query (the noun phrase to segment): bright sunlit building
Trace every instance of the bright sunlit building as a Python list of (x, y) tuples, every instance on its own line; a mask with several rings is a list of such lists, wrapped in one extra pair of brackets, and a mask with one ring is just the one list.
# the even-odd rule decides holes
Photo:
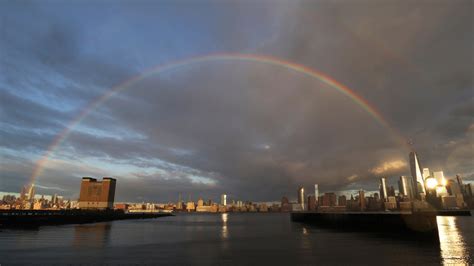
[(108, 177), (104, 177), (102, 181), (97, 181), (97, 179), (89, 177), (82, 178), (80, 194), (78, 205), (80, 209), (112, 209), (114, 204), (115, 193), (116, 183), (116, 179)]
[(433, 172), (433, 176), (436, 180), (438, 183), (438, 185), (445, 186), (447, 185), (447, 182), (444, 176), (444, 175), (443, 171), (436, 171), (438, 172)]
[(416, 198), (420, 199), (423, 197), (419, 194), (424, 194), (426, 193), (425, 186), (425, 182), (421, 171), (421, 167), (416, 152), (410, 152), (409, 156), (410, 166), (413, 182), (413, 186)]
[(306, 209), (305, 208), (304, 203), (304, 188), (302, 187), (301, 186), (298, 190), (298, 204), (300, 205), (302, 210)]
[(226, 206), (227, 204), (226, 199), (227, 201), (227, 195), (226, 194), (222, 194), (221, 197), (221, 205)]
[(412, 185), (413, 183), (410, 176), (400, 176), (400, 178), (398, 182), (399, 189), (399, 193), (403, 196), (411, 199), (412, 197), (413, 199), (413, 189)]
[(385, 176), (384, 178), (383, 176), (381, 179), (380, 177), (380, 197), (385, 201), (387, 201), (388, 195), (386, 180)]

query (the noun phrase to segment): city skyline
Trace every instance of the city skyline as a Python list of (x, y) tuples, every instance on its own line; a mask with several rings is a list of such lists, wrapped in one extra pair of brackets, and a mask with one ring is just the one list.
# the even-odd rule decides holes
[[(388, 177), (381, 177), (378, 191), (368, 191), (361, 188), (357, 191), (338, 191), (324, 190), (323, 196), (319, 198), (319, 184), (314, 184), (314, 194), (304, 192), (304, 186), (299, 186), (297, 196), (293, 203), (297, 203), (300, 210), (308, 210), (311, 204), (315, 206), (319, 205), (320, 198), (323, 199), (329, 194), (337, 196), (345, 202), (348, 195), (351, 199), (362, 191), (375, 198), (387, 202), (389, 198), (397, 196), (397, 200), (420, 200), (424, 201), (435, 188), (433, 197), (442, 200), (444, 196), (451, 196), (456, 197), (457, 194), (461, 194), (467, 197), (466, 204), (471, 205), (471, 181), (464, 182), (462, 176), (458, 175), (454, 178), (445, 178), (443, 171), (431, 171), (426, 167), (421, 168), (420, 162), (418, 161), (416, 152), (413, 151), (409, 153), (410, 171), (419, 177), (414, 178), (410, 176), (401, 175), (396, 183), (397, 191), (392, 184), (387, 182)], [(77, 207), (82, 208), (91, 204), (93, 209), (102, 204), (107, 204), (107, 208), (112, 209), (115, 197), (116, 179), (109, 177), (104, 177), (103, 181), (99, 181), (95, 178), (89, 177), (82, 177), (80, 195), (78, 199), (67, 199), (68, 204), (76, 202), (79, 203)], [(20, 193), (10, 193), (0, 192), (0, 196), (7, 198), (10, 203), (16, 202), (15, 197), (20, 201), (15, 204), (21, 204), (13, 208), (21, 208), (22, 202), (26, 202), (33, 203), (44, 200), (45, 196), (50, 197), (53, 203), (60, 197), (62, 201), (64, 196), (56, 194), (52, 195), (37, 195), (35, 184), (33, 183), (22, 187)], [(198, 193), (198, 202), (207, 199), (207, 207), (217, 202), (211, 197), (207, 197)], [(182, 202), (181, 193), (179, 193), (177, 202), (173, 208), (178, 209), (183, 208), (186, 201)], [(227, 194), (220, 194), (220, 206), (227, 206)], [(279, 200), (271, 199), (267, 199), (253, 203), (266, 203), (274, 205)], [(143, 200), (142, 204), (164, 204), (161, 202)], [(230, 201), (233, 205), (237, 202), (242, 202), (242, 198), (234, 197)], [(196, 203), (191, 194), (189, 194), (187, 202)], [(85, 200), (86, 197), (95, 200), (101, 198), (101, 200), (95, 203)], [(138, 202), (117, 201), (123, 203), (141, 204)], [(101, 194), (103, 190), (111, 194), (107, 196)], [(174, 200), (168, 200), (166, 204), (171, 204)], [(459, 188), (453, 190), (453, 182), (455, 187), (459, 186)], [(103, 200), (109, 196), (112, 200)], [(288, 200), (287, 195), (283, 195), (284, 199)], [(247, 199), (243, 202), (253, 202)], [(81, 200), (85, 205), (81, 207)], [(463, 188), (466, 184), (470, 187)], [(334, 202), (339, 202), (339, 200), (334, 199)], [(109, 182), (113, 183), (109, 188)], [(313, 197), (314, 203), (310, 203)], [(195, 205), (204, 205), (199, 203)], [(26, 209), (31, 208), (28, 205)], [(291, 194), (289, 199), (292, 200)]]
[[(77, 188), (83, 176), (112, 176), (118, 180), (117, 194), (124, 201), (164, 201), (176, 199), (176, 195), (202, 194), (217, 200), (223, 192), (232, 197), (259, 201), (293, 195), (296, 188), (302, 185), (311, 192), (315, 182), (327, 191), (378, 190), (376, 179), (388, 177), (395, 182), (402, 175), (410, 175), (407, 142), (420, 154), (421, 168), (426, 165), (452, 179), (459, 173), (467, 183), (474, 180), (472, 141), (474, 137), (472, 74), (472, 51), (471, 2), (453, 1), (430, 5), (419, 3), (393, 3), (393, 9), (382, 4), (373, 9), (369, 3), (359, 5), (318, 2), (268, 5), (237, 2), (228, 5), (210, 2), (199, 5), (131, 5), (126, 1), (116, 1), (112, 12), (106, 5), (83, 3), (68, 5), (61, 3), (10, 3), (0, 10), (3, 25), (0, 31), (1, 66), (0, 87), (2, 106), (0, 191), (15, 192), (33, 181), (39, 194), (61, 194), (68, 198), (78, 197)], [(24, 23), (32, 16), (42, 23)]]
[[(380, 183), (377, 189), (371, 189), (367, 190), (362, 188), (350, 190), (334, 190), (329, 188), (323, 189), (323, 193), (334, 193), (338, 196), (354, 196), (362, 190), (372, 195), (377, 194), (382, 198), (386, 197), (389, 186), (393, 189), (394, 186), (398, 188), (397, 191), (399, 195), (407, 196), (410, 198), (416, 198), (419, 193), (426, 194), (425, 185), (420, 185), (426, 183), (428, 177), (429, 179), (436, 180), (436, 184), (446, 186), (448, 181), (459, 182), (459, 177), (466, 184), (474, 184), (474, 181), (469, 180), (465, 180), (459, 175), (446, 179), (443, 171), (430, 171), (430, 169), (425, 167), (422, 168), (418, 159), (418, 154), (413, 151), (409, 153), (408, 163), (410, 166), (408, 171), (419, 176), (415, 179), (410, 176), (402, 175), (396, 177), (400, 180), (395, 180), (395, 176), (389, 176), (379, 177)], [(56, 193), (52, 194), (36, 193), (36, 186), (34, 182), (21, 187), (21, 192), (14, 192), (0, 191), (0, 197), (7, 196), (18, 196), (19, 199), (25, 197), (29, 199), (39, 199), (45, 197), (53, 198), (59, 195)], [(188, 193), (189, 201), (195, 196), (201, 199), (207, 199), (212, 201), (216, 200), (222, 202), (226, 202), (227, 194), (222, 194), (217, 198), (208, 195), (204, 195), (199, 191), (193, 191)], [(117, 202), (130, 203), (147, 202), (160, 204), (173, 202), (175, 199), (170, 199), (159, 201), (151, 199), (146, 199), (140, 197), (141, 201), (120, 200)], [(289, 199), (305, 206), (307, 198), (301, 199), (300, 191), (305, 189), (305, 186), (299, 185), (297, 196), (293, 198), (290, 192)], [(278, 198), (258, 200), (246, 199), (259, 203), (274, 203), (279, 201)], [(314, 187), (314, 194), (308, 193), (307, 195), (319, 195), (319, 184), (309, 184)], [(68, 201), (75, 201), (80, 199), (79, 193), (77, 193), (67, 198)], [(238, 195), (230, 195), (233, 201), (243, 198)], [(90, 177), (83, 177), (82, 180), (91, 180), (95, 181), (97, 179)], [(178, 202), (181, 201), (181, 191), (178, 194)], [(374, 188), (376, 182), (372, 182), (369, 187)], [(104, 180), (112, 178), (104, 177)], [(415, 184), (418, 184), (415, 190)], [(61, 198), (65, 197), (59, 194)], [(284, 198), (289, 195), (283, 195)], [(389, 184), (386, 179), (390, 180)], [(316, 182), (319, 180), (312, 180)]]

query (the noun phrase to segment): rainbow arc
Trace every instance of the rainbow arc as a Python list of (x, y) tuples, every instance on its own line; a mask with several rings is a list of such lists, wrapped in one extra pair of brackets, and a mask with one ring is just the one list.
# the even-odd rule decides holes
[(59, 146), (64, 142), (77, 125), (81, 123), (89, 114), (103, 104), (114, 95), (131, 87), (138, 82), (151, 76), (181, 67), (218, 61), (239, 61), (271, 65), (287, 69), (315, 79), (325, 84), (351, 99), (357, 105), (367, 112), (376, 121), (395, 135), (403, 146), (407, 144), (401, 134), (391, 126), (378, 110), (365, 99), (349, 88), (326, 74), (303, 65), (278, 58), (269, 56), (250, 54), (219, 53), (221, 54), (212, 54), (182, 59), (154, 67), (115, 86), (90, 103), (61, 131), (50, 145), (42, 157), (37, 161), (30, 179), (32, 183), (42, 172), (48, 160)]

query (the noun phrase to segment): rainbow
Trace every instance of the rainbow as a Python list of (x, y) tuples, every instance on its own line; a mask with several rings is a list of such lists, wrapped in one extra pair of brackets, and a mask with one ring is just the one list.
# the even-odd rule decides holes
[(152, 75), (186, 66), (216, 61), (238, 61), (251, 62), (276, 66), (284, 68), (316, 79), (330, 86), (349, 98), (364, 110), (380, 124), (393, 132), (402, 140), (401, 143), (406, 143), (399, 133), (394, 129), (390, 125), (383, 117), (380, 112), (365, 99), (338, 81), (323, 73), (300, 64), (269, 56), (250, 54), (228, 53), (219, 53), (187, 58), (154, 67), (119, 84), (113, 87), (96, 99), (88, 104), (57, 136), (40, 159), (36, 163), (31, 176), (32, 183), (42, 172), (48, 160), (54, 152), (68, 136), (77, 125), (81, 123), (89, 114), (117, 93), (131, 87), (134, 84)]

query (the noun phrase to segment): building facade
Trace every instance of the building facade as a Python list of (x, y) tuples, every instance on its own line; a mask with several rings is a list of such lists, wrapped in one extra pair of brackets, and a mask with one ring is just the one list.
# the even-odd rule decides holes
[(411, 177), (407, 176), (400, 176), (400, 178), (398, 182), (399, 189), (399, 193), (400, 193), (402, 197), (406, 197), (407, 198), (412, 199), (414, 195), (413, 194), (413, 188), (412, 186), (413, 182), (411, 181)]
[(227, 196), (226, 194), (222, 194), (221, 197), (221, 205), (226, 206), (227, 204)]
[(335, 193), (331, 192), (327, 193), (324, 193), (321, 199), (320, 205), (323, 206), (336, 206), (337, 201), (337, 197)]
[(82, 178), (81, 186), (80, 195), (78, 203), (78, 208), (83, 209), (112, 209), (114, 205), (115, 192), (116, 186), (116, 179), (108, 177), (104, 177), (102, 181), (97, 181), (97, 179), (89, 177)]
[(383, 178), (380, 178), (380, 187), (379, 189), (380, 193), (380, 197), (385, 201), (387, 201), (388, 197), (388, 190), (386, 182), (386, 178), (385, 177), (381, 177)]
[(409, 157), (411, 174), (412, 174), (413, 187), (415, 196), (417, 199), (421, 199), (422, 195), (420, 194), (426, 194), (424, 180), (421, 170), (421, 168), (416, 152), (410, 152)]
[(310, 211), (316, 211), (317, 207), (317, 203), (316, 198), (314, 195), (310, 195), (307, 200), (308, 202), (307, 206), (308, 204), (307, 210)]
[(305, 205), (304, 201), (305, 203), (304, 188), (302, 187), (301, 186), (298, 190), (298, 203), (301, 207), (302, 211), (303, 210), (305, 209)]

